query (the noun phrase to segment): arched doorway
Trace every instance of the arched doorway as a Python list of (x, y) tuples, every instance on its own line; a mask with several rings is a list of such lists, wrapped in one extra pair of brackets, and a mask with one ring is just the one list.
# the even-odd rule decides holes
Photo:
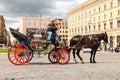
[(110, 36), (110, 47), (113, 48), (113, 36)]
[(120, 36), (117, 36), (117, 46), (120, 45)]

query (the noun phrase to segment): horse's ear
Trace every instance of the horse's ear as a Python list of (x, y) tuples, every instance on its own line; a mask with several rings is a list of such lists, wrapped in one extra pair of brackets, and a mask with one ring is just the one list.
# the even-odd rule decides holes
[(105, 34), (107, 34), (106, 31)]

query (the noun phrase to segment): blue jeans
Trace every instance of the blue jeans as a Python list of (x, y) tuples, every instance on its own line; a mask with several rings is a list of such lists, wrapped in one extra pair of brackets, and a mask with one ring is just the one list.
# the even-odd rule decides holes
[(56, 33), (51, 33), (53, 32), (49, 31), (48, 30), (47, 35), (48, 33), (47, 40), (50, 40), (52, 35), (52, 34), (57, 36), (58, 40), (58, 43), (60, 43), (60, 40), (61, 36), (60, 35)]

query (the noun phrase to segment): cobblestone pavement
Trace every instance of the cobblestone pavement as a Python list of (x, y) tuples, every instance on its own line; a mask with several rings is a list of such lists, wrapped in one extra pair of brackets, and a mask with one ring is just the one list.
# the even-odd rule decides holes
[(7, 57), (7, 54), (0, 54), (0, 80), (120, 80), (120, 53), (102, 52), (97, 52), (96, 58), (97, 64), (89, 63), (89, 59), (90, 55), (89, 53), (81, 53), (81, 55), (83, 58), (85, 63), (83, 64), (81, 64), (79, 59), (77, 58), (79, 62), (78, 64), (74, 64), (74, 62), (72, 58), (74, 56), (71, 56), (71, 59), (69, 63), (65, 65), (55, 64), (51, 64), (48, 60), (47, 56), (46, 56), (42, 58), (33, 58), (32, 61), (24, 65), (14, 65), (10, 63)]

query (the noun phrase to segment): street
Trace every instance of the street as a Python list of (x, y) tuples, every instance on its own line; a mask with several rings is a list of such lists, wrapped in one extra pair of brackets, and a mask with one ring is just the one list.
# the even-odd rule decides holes
[(102, 51), (100, 52), (98, 51), (96, 55), (96, 64), (94, 63), (89, 63), (89, 61), (90, 53), (82, 53), (81, 51), (81, 55), (85, 63), (83, 64), (80, 63), (80, 61), (76, 55), (76, 57), (79, 62), (78, 64), (74, 64), (73, 58), (72, 54), (71, 54), (69, 63), (64, 65), (57, 64), (53, 64), (48, 61), (48, 56), (46, 56), (42, 58), (33, 58), (32, 61), (23, 65), (14, 65), (11, 63), (10, 62), (7, 57), (7, 54), (0, 54), (0, 80), (120, 80), (120, 53), (110, 52), (106, 52)]

